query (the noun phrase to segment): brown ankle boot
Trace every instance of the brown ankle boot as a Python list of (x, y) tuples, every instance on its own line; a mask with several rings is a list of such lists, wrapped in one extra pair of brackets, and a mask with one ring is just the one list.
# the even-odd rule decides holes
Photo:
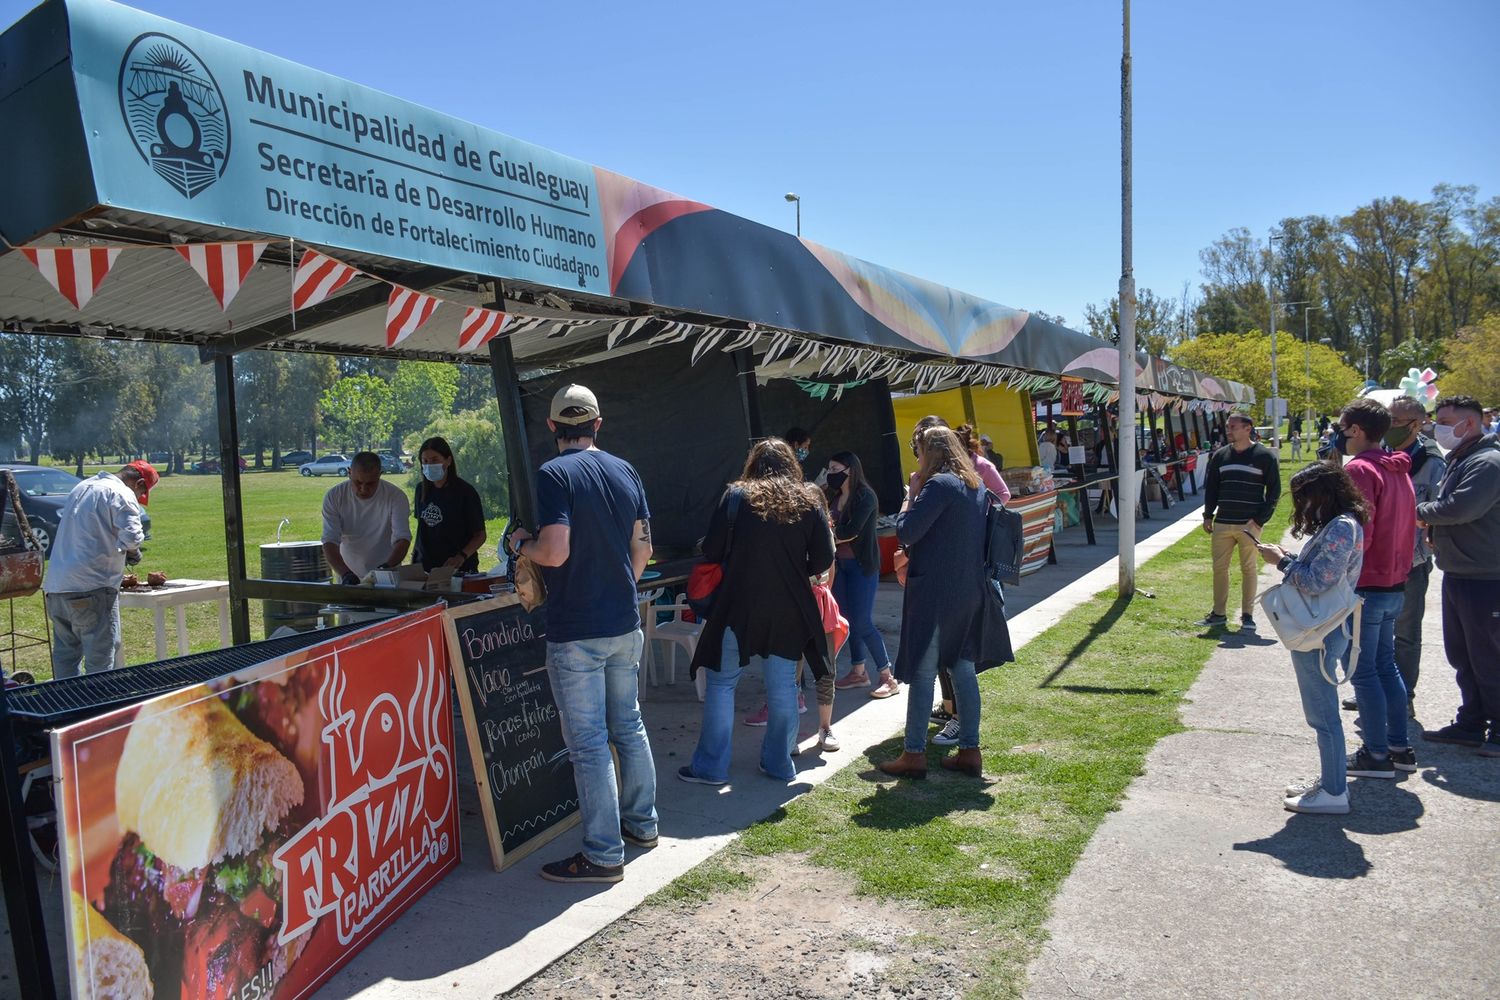
[(925, 754), (908, 752), (904, 751), (900, 757), (894, 760), (882, 762), (878, 765), (879, 770), (892, 776), (910, 778), (916, 780), (924, 780), (927, 775), (927, 759)]
[(942, 758), (940, 762), (942, 767), (948, 770), (966, 774), (972, 777), (982, 777), (982, 760), (981, 751), (976, 748), (958, 750), (955, 754)]

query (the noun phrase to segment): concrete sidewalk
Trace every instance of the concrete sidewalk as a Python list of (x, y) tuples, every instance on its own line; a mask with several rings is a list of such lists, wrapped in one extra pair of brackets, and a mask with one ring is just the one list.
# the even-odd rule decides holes
[[(1098, 830), (1057, 898), (1047, 928), (1052, 937), (1032, 966), (1026, 996), (1034, 1000), (1132, 997), (1500, 997), (1500, 938), (1497, 846), (1500, 840), (1500, 762), (1462, 748), (1426, 743), (1413, 733), (1420, 770), (1393, 781), (1352, 778), (1349, 816), (1296, 816), (1280, 806), (1283, 785), (1318, 773), (1315, 739), (1302, 714), (1288, 652), (1271, 636), (1242, 643), (1231, 634), (1220, 646), (1189, 693), (1182, 717), (1189, 730), (1158, 743), (1122, 805)], [(1419, 718), (1433, 728), (1451, 720), (1458, 694), (1441, 646), (1440, 575), (1434, 575), (1427, 605), (1422, 668), (1416, 699)], [(1349, 749), (1360, 745), (1353, 713), (1343, 713)]]

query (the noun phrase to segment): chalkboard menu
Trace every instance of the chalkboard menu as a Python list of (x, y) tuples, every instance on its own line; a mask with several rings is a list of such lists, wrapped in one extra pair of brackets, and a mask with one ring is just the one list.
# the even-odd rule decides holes
[(578, 822), (578, 795), (559, 716), (545, 665), (546, 625), (544, 608), (528, 614), (511, 594), (448, 610), (449, 652), (463, 714), (464, 727), (477, 779), (493, 865), (499, 871)]

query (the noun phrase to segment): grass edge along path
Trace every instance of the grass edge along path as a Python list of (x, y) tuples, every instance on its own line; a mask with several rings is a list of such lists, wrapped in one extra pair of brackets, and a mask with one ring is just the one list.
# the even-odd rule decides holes
[[(750, 884), (740, 858), (794, 852), (852, 878), (859, 893), (932, 910), (935, 934), (941, 919), (950, 915), (985, 942), (972, 1000), (1018, 997), (1024, 988), (1027, 966), (1040, 949), (1053, 899), (1099, 825), (1117, 806), (1156, 742), (1183, 729), (1179, 711), (1182, 699), (1226, 633), (1191, 624), (1211, 608), (1209, 536), (1196, 530), (1137, 569), (1137, 596), (1118, 601), (1113, 588), (1096, 595), (1017, 652), (1017, 662), (980, 674), (985, 781), (950, 774), (935, 765), (944, 748), (928, 747), (931, 765), (926, 782), (896, 781), (875, 773), (873, 764), (901, 753), (899, 734), (850, 761), (836, 776), (746, 830), (741, 840), (652, 895), (647, 906), (691, 902)], [(1265, 537), (1281, 538), (1289, 519), (1289, 462), (1283, 469), (1283, 496)], [(1231, 605), (1237, 607), (1237, 569), (1231, 572)]]

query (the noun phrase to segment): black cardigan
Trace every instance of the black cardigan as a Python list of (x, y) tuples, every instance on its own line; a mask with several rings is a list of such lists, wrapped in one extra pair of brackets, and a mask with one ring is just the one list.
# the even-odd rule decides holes
[(724, 563), (724, 575), (711, 613), (696, 644), (690, 672), (702, 667), (719, 670), (724, 628), (734, 631), (743, 667), (752, 656), (778, 656), (793, 660), (806, 657), (816, 679), (827, 673), (823, 625), (809, 579), (825, 571), (833, 564), (834, 546), (825, 511), (821, 506), (809, 510), (797, 521), (786, 525), (768, 522), (743, 501), (736, 513), (732, 545), (726, 562), (724, 555), (728, 534), (727, 492), (713, 513), (702, 550), (707, 561)]
[(880, 562), (877, 534), (878, 500), (873, 488), (866, 486), (849, 498), (847, 509), (841, 511), (834, 533), (836, 540), (852, 539), (851, 548), (862, 572), (867, 576), (878, 574)]

